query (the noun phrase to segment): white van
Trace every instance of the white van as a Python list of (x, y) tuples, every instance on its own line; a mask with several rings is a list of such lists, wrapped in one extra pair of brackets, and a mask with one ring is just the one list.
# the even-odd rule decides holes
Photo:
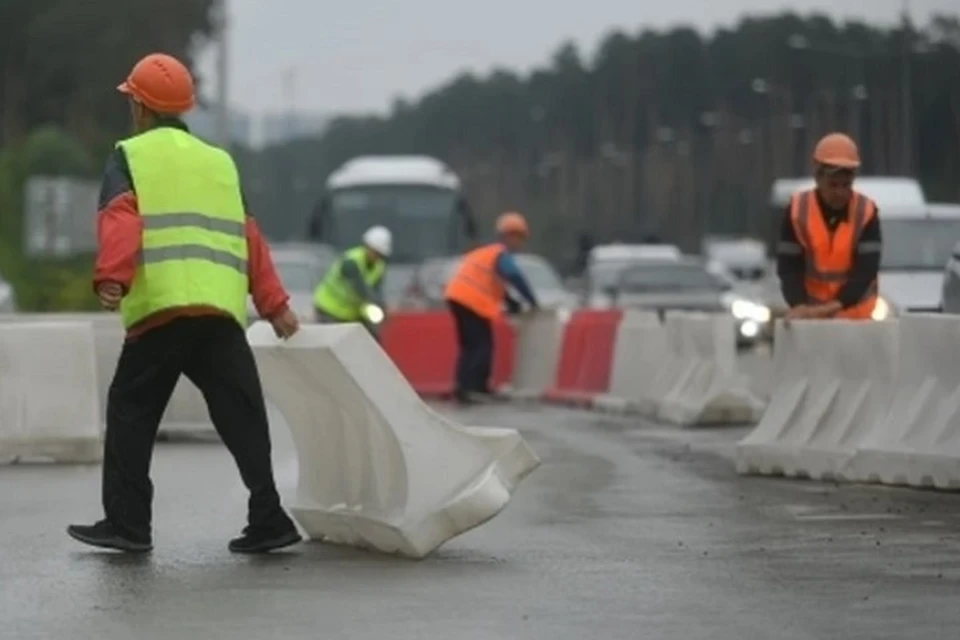
[[(865, 176), (856, 178), (854, 188), (873, 199), (879, 207), (883, 243), (879, 282), (879, 294), (894, 312), (933, 312), (940, 311), (943, 270), (951, 255), (954, 246), (960, 239), (960, 212), (956, 208), (940, 207), (927, 203), (919, 182), (911, 178)], [(779, 180), (774, 183), (771, 203), (782, 211), (795, 191), (813, 188), (815, 182), (811, 179)]]

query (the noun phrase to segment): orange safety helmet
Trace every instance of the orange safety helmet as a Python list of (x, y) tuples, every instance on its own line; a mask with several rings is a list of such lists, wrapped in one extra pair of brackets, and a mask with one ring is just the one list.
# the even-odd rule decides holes
[(496, 222), (496, 231), (501, 234), (512, 233), (516, 233), (526, 237), (529, 233), (528, 225), (523, 215), (515, 212), (507, 212), (500, 215)]
[(860, 167), (861, 163), (858, 147), (852, 138), (842, 133), (832, 133), (823, 137), (817, 144), (814, 150), (813, 159), (816, 164), (848, 170), (854, 170)]
[(195, 93), (193, 77), (187, 67), (177, 59), (167, 54), (155, 53), (143, 58), (134, 66), (126, 80), (116, 88), (154, 112), (162, 114), (179, 115), (191, 109), (195, 103)]

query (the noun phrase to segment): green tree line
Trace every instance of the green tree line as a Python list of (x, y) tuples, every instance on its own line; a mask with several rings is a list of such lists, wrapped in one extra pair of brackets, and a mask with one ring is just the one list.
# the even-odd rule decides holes
[(837, 23), (823, 16), (784, 15), (750, 18), (706, 36), (691, 28), (611, 32), (590, 56), (565, 43), (546, 64), (525, 75), (501, 69), (483, 77), (465, 72), (415, 100), (397, 99), (387, 116), (356, 115), (337, 118), (321, 138), (294, 142), (241, 157), (254, 202), (273, 237), (299, 237), (327, 174), (350, 156), (371, 153), (427, 153), (448, 161), (463, 177), (475, 209), (488, 220), (505, 208), (523, 209), (534, 221), (538, 248), (550, 254), (573, 248), (577, 233), (588, 230), (596, 239), (633, 238), (652, 232), (693, 248), (704, 232), (746, 233), (768, 237), (775, 221), (767, 200), (773, 179), (807, 174), (812, 147), (819, 136), (832, 130), (847, 130), (861, 142), (865, 173), (919, 176), (931, 200), (960, 200), (960, 22), (944, 15), (921, 27), (907, 21), (885, 28), (858, 22)]
[(113, 143), (130, 131), (128, 106), (115, 89), (137, 59), (151, 51), (166, 51), (190, 61), (192, 51), (212, 29), (212, 0), (3, 0), (0, 4), (0, 274), (14, 285), (21, 309), (86, 309), (96, 304), (89, 287), (93, 256), (80, 256), (67, 260), (29, 259), (23, 252), (22, 194), (25, 181), (32, 175), (96, 178)]

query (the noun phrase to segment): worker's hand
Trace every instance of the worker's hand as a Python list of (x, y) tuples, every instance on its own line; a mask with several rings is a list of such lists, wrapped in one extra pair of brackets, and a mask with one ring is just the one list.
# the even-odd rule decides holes
[(830, 318), (843, 309), (841, 302), (833, 301), (832, 302), (816, 305), (810, 311), (812, 318), (823, 319)]
[(293, 336), (299, 329), (299, 320), (293, 311), (288, 308), (270, 319), (271, 324), (277, 337), (283, 339), (287, 339)]
[(97, 294), (101, 305), (105, 310), (113, 311), (117, 309), (123, 296), (123, 287), (119, 283), (108, 281), (99, 284), (97, 288)]
[(800, 305), (790, 308), (785, 315), (785, 319), (790, 320), (813, 319), (824, 317), (824, 305)]

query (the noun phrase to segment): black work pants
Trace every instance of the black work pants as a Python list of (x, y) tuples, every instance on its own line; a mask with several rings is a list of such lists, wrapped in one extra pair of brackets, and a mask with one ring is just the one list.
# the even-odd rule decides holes
[(471, 392), (488, 393), (493, 361), (494, 345), (492, 324), (490, 320), (481, 316), (470, 309), (456, 302), (448, 301), (448, 306), (454, 318), (459, 350), (456, 367), (456, 392)]
[(153, 486), (149, 474), (154, 444), (161, 419), (181, 373), (186, 375), (203, 393), (214, 426), (237, 464), (243, 481), (250, 492), (248, 522), (252, 531), (285, 533), (293, 526), (281, 506), (273, 475), (266, 409), (257, 368), (243, 329), (231, 318), (211, 316), (177, 319), (125, 341), (108, 395), (102, 486), (102, 499), (106, 517), (117, 530), (135, 539), (151, 539)]

